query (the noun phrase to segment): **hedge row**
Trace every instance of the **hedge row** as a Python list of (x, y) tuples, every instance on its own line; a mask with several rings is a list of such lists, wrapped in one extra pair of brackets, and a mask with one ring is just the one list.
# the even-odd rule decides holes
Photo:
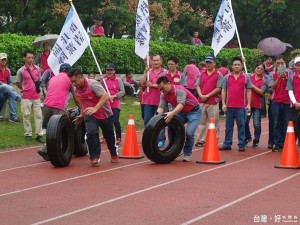
[[(113, 39), (103, 38), (91, 38), (91, 43), (97, 59), (100, 65), (101, 70), (104, 70), (106, 64), (112, 62), (116, 64), (117, 73), (124, 73), (129, 70), (130, 70), (138, 74), (143, 72), (144, 68), (143, 59), (139, 58), (134, 52), (135, 44), (134, 40)], [(205, 55), (214, 53), (209, 46), (194, 46), (170, 42), (164, 42), (150, 41), (150, 53), (154, 54), (155, 53), (161, 54), (163, 58), (163, 66), (167, 69), (167, 59), (172, 56), (177, 56), (179, 59), (179, 69), (182, 70), (190, 58), (195, 58), (198, 62), (204, 60)], [(30, 45), (36, 37), (34, 36), (23, 36), (15, 34), (0, 34), (0, 52), (6, 52), (8, 55), (8, 67), (11, 69), (13, 74), (24, 64), (22, 56), (23, 51), (27, 49), (31, 49), (37, 54), (41, 52), (41, 49), (34, 48)], [(85, 52), (74, 66), (79, 67), (86, 73), (93, 72), (99, 72), (89, 49), (88, 47)], [(246, 60), (248, 71), (252, 71), (255, 64), (264, 60), (264, 56), (261, 50), (254, 49), (243, 49)], [(230, 62), (233, 57), (241, 55), (239, 49), (222, 49), (217, 58), (217, 66), (220, 66), (220, 62), (225, 59)]]

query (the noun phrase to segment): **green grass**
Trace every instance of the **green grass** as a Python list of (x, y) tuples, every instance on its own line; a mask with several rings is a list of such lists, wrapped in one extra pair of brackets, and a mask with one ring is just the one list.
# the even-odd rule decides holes
[[(26, 141), (24, 136), (24, 132), (23, 123), (12, 123), (7, 120), (9, 119), (5, 119), (0, 122), (0, 151), (19, 147), (24, 146), (28, 146), (41, 145), (33, 139), (32, 141)], [(126, 132), (127, 125), (128, 121), (128, 118), (130, 114), (134, 115), (135, 124), (137, 130), (143, 129), (143, 121), (141, 115), (140, 105), (138, 103), (138, 98), (126, 96), (121, 100), (122, 105), (121, 106), (120, 120), (122, 132)], [(20, 103), (17, 102), (18, 118), (23, 122), (22, 114), (20, 108)], [(34, 125), (33, 114), (30, 118), (31, 122), (33, 131), (33, 137), (35, 137), (34, 130)], [(70, 107), (77, 107), (71, 99)], [(46, 138), (44, 134), (44, 141)], [(9, 116), (9, 111), (8, 114)]]

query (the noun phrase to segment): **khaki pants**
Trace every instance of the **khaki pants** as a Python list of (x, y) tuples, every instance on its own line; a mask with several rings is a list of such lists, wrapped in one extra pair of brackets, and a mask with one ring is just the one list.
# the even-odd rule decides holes
[(42, 130), (42, 113), (40, 103), (40, 99), (30, 100), (32, 99), (22, 99), (21, 102), (21, 110), (23, 114), (23, 118), (24, 130), (25, 136), (32, 136), (32, 129), (30, 121), (30, 117), (31, 111), (33, 111), (35, 127), (35, 135), (37, 136), (41, 136), (43, 135)]
[(216, 131), (217, 137), (218, 140), (219, 136), (219, 104), (212, 105), (208, 104), (201, 103), (202, 111), (202, 115), (197, 131), (197, 142), (205, 142), (206, 138), (207, 130), (207, 123), (208, 123), (210, 118), (213, 118), (215, 122)]

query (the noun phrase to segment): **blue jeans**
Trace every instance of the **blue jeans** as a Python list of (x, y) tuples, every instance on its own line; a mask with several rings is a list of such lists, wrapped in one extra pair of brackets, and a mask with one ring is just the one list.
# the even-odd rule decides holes
[(150, 120), (155, 114), (155, 113), (157, 110), (158, 106), (156, 105), (152, 105), (144, 104), (144, 126), (145, 128), (147, 124)]
[(231, 147), (232, 143), (233, 132), (234, 124), (234, 120), (236, 120), (236, 122), (238, 130), (238, 146), (240, 147), (244, 147), (245, 145), (245, 113), (246, 115), (245, 110), (244, 108), (234, 108), (228, 107), (226, 113), (226, 123), (225, 128), (226, 126), (225, 135), (225, 139), (223, 143), (223, 145), (227, 147)]
[(275, 146), (282, 147), (283, 147), (284, 142), (287, 129), (288, 122), (290, 117), (290, 109), (289, 104), (280, 103), (272, 101), (272, 111), (274, 122), (274, 133), (273, 131), (274, 137), (274, 142)]
[(177, 115), (179, 117), (183, 124), (187, 123), (186, 134), (186, 139), (184, 147), (184, 154), (185, 156), (189, 156), (192, 154), (192, 150), (194, 143), (194, 138), (195, 132), (197, 128), (201, 118), (202, 113), (202, 109), (200, 106), (199, 109), (195, 111), (192, 111), (188, 113), (179, 112)]
[(0, 85), (0, 93), (5, 96), (5, 97), (8, 101), (9, 108), (10, 114), (10, 119), (13, 120), (17, 118), (17, 114), (16, 101), (20, 102), (21, 100), (21, 96), (10, 88), (8, 85), (4, 84), (5, 85)]
[(253, 114), (253, 120), (254, 134), (254, 138), (253, 142), (258, 143), (259, 143), (261, 132), (261, 111), (263, 111), (259, 108), (251, 108), (251, 115), (248, 116), (246, 113), (245, 124), (245, 139), (248, 140), (252, 138), (251, 135), (249, 124), (250, 119)]
[(0, 95), (0, 112), (5, 102), (6, 98), (1, 94)]
[(121, 139), (121, 128), (119, 120), (120, 110), (119, 108), (112, 108), (113, 114), (113, 121), (115, 129), (116, 135), (116, 137)]
[(268, 145), (274, 145), (274, 133), (273, 135), (274, 127), (274, 122), (272, 110), (272, 102), (273, 101), (269, 100), (268, 116), (269, 122), (269, 134)]

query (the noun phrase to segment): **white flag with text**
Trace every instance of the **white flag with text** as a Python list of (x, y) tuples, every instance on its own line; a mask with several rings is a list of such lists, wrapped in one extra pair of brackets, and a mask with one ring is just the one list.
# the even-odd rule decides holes
[(90, 43), (90, 39), (83, 26), (73, 4), (71, 4), (71, 7), (63, 27), (59, 36), (54, 46), (53, 47), (49, 57), (47, 61), (54, 74), (57, 75), (59, 72), (60, 65), (64, 63), (68, 63), (72, 66), (81, 56), (84, 52), (86, 48)]
[(215, 19), (214, 26), (214, 30), (211, 48), (214, 50), (214, 55), (217, 56), (217, 55), (222, 48), (233, 38), (236, 29), (235, 24), (232, 6), (231, 4), (231, 0), (222, 0), (221, 6), (217, 15)]
[(136, 23), (135, 44), (135, 53), (144, 59), (148, 54), (149, 50), (150, 32), (150, 21), (148, 4), (148, 0), (139, 0), (136, 17)]

